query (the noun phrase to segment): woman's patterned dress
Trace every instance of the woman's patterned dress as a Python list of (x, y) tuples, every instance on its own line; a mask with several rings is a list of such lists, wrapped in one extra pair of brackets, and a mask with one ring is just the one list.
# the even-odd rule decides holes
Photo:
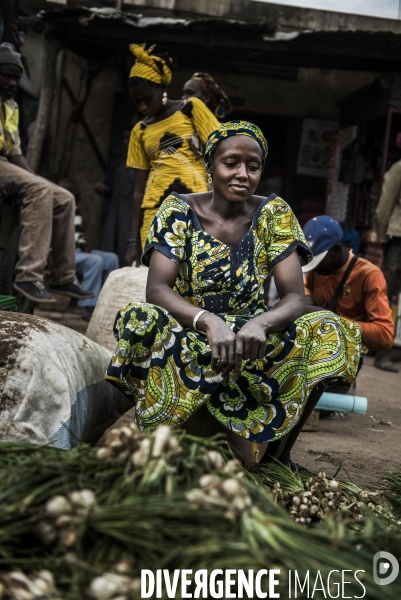
[[(284, 436), (298, 421), (311, 391), (322, 380), (333, 379), (337, 382), (352, 382), (356, 375), (360, 353), (360, 327), (326, 310), (299, 317), (286, 331), (268, 336), (264, 359), (243, 361), (242, 371), (236, 382), (230, 376), (225, 379), (211, 371), (211, 351), (204, 333), (184, 328), (162, 307), (146, 303), (133, 303), (121, 309), (117, 316), (114, 330), (118, 343), (105, 378), (126, 394), (136, 406), (136, 418), (140, 428), (147, 431), (162, 423), (178, 426), (183, 423), (204, 403), (212, 415), (232, 431), (254, 442), (269, 442)], [(236, 246), (228, 246), (202, 230), (196, 213), (179, 194), (171, 194), (158, 210), (150, 230), (143, 257), (144, 264), (148, 266), (151, 252), (156, 249), (178, 264), (178, 274), (174, 291), (196, 307), (204, 308), (218, 315), (236, 332), (250, 319), (267, 310), (264, 301), (264, 283), (276, 264), (297, 250), (302, 264), (310, 262), (311, 254), (299, 225), (290, 207), (280, 198), (271, 195), (256, 211), (251, 228)]]

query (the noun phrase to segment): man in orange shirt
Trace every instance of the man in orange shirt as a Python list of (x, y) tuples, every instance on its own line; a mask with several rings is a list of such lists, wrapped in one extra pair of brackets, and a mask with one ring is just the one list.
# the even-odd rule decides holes
[[(326, 215), (313, 218), (307, 222), (304, 228), (305, 237), (314, 255), (313, 261), (304, 267), (306, 300), (310, 312), (328, 308), (340, 316), (357, 323), (362, 328), (362, 344), (372, 350), (391, 349), (394, 339), (394, 326), (387, 294), (387, 288), (384, 276), (380, 269), (365, 259), (355, 257), (345, 246), (342, 240), (343, 232), (339, 223)], [(397, 370), (390, 362), (388, 370)]]

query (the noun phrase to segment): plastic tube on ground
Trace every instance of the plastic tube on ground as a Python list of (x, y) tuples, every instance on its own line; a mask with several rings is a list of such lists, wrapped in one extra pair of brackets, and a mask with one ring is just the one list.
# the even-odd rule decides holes
[(347, 412), (352, 412), (360, 414), (366, 414), (367, 410), (368, 402), (366, 397), (339, 394), (330, 392), (324, 392), (316, 406), (315, 409), (320, 410)]

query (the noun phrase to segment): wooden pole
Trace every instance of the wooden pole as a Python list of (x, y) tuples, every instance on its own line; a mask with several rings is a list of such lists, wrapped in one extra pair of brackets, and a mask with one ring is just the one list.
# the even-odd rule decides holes
[(46, 131), (49, 121), (49, 114), (53, 90), (57, 56), (61, 48), (61, 42), (47, 34), (45, 38), (45, 57), (46, 57), (41, 89), (38, 111), (36, 119), (29, 128), (29, 143), (27, 153), (27, 158), (32, 170), (37, 171), (39, 167)]
[(80, 85), (76, 101), (73, 107), (67, 123), (62, 155), (57, 180), (64, 179), (68, 177), (72, 157), (72, 153), (76, 135), (77, 128), (80, 121), (87, 101), (90, 93), (92, 83), (96, 75), (99, 73), (103, 66), (102, 64), (95, 63), (85, 59), (81, 59), (81, 70)]
[[(81, 114), (80, 119), (81, 124), (89, 142), (95, 154), (99, 164), (103, 171), (106, 173), (107, 169), (107, 163), (102, 154), (97, 144), (94, 136), (83, 114)], [(76, 99), (68, 82), (65, 78), (62, 83), (73, 106), (76, 102)]]
[(49, 177), (53, 182), (54, 180), (56, 169), (57, 145), (61, 100), (65, 58), (65, 50), (63, 49), (58, 53), (56, 64), (54, 88), (50, 114), (49, 130), (48, 132), (49, 146), (48, 165)]

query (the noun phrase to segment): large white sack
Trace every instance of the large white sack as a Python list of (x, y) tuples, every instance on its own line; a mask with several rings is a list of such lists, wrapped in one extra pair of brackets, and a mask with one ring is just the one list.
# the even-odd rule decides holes
[(148, 273), (148, 268), (143, 266), (139, 268), (133, 267), (125, 267), (111, 272), (108, 277), (101, 291), (86, 332), (87, 337), (113, 352), (116, 345), (116, 341), (113, 334), (113, 327), (117, 313), (123, 307), (132, 302), (145, 302), (146, 285)]
[[(103, 379), (111, 356), (109, 351), (78, 333), (57, 323), (36, 316), (0, 311), (0, 420), (27, 423), (36, 432), (57, 447), (69, 449), (82, 441), (94, 443), (101, 437), (104, 431), (132, 406), (123, 394)], [(9, 439), (9, 433), (4, 437)]]
[(34, 427), (31, 424), (23, 422), (7, 420), (0, 420), (0, 440), (3, 442), (21, 442), (35, 444), (46, 444), (48, 440)]

